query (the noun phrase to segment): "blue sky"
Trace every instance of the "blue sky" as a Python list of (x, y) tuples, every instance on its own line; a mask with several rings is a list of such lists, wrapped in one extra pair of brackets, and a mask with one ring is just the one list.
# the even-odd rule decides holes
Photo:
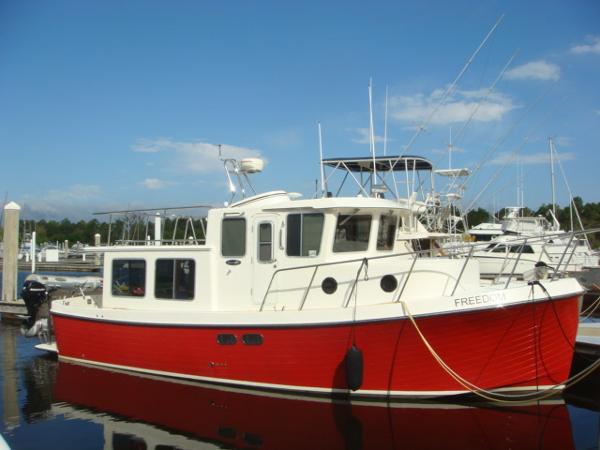
[[(233, 156), (260, 155), (268, 161), (265, 171), (254, 178), (259, 190), (284, 189), (312, 196), (319, 173), (316, 122), (322, 122), (325, 156), (368, 156), (368, 82), (373, 78), (375, 135), (383, 136), (385, 93), (388, 86), (388, 153), (400, 153), (501, 14), (505, 19), (407, 153), (426, 156), (445, 169), (450, 128), (457, 134), (476, 106), (477, 112), (455, 144), (453, 166), (473, 167), (484, 158), (486, 162), (464, 196), (472, 200), (498, 169), (505, 167), (477, 203), (484, 207), (516, 204), (516, 164), (504, 164), (516, 148), (523, 166), (524, 204), (534, 207), (550, 200), (548, 137), (553, 136), (573, 193), (588, 201), (600, 201), (598, 174), (600, 162), (600, 5), (598, 1), (364, 2), (332, 2), (70, 1), (4, 1), (0, 2), (0, 194), (23, 205), (26, 218), (88, 218), (91, 211), (132, 207), (159, 207), (224, 201), (229, 198), (214, 144), (222, 144), (226, 154)], [(519, 53), (492, 93), (485, 94), (517, 48)], [(561, 181), (558, 201), (564, 205), (569, 200)], [(377, 153), (382, 154), (383, 144), (378, 138)]]

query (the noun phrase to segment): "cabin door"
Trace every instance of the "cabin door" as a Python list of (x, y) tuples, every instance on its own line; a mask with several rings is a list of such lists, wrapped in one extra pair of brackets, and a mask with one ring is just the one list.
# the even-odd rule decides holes
[[(263, 300), (274, 272), (277, 268), (277, 260), (280, 255), (280, 239), (279, 232), (281, 225), (281, 217), (277, 214), (261, 214), (254, 217), (252, 237), (253, 271), (253, 300), (255, 304), (261, 304)], [(277, 284), (277, 276), (273, 281), (265, 304), (271, 304), (276, 302), (276, 295), (273, 291)]]
[(233, 215), (222, 218), (221, 230), (218, 283), (217, 292), (222, 308), (246, 308), (251, 301), (252, 285), (252, 278), (251, 229), (252, 223), (242, 215)]

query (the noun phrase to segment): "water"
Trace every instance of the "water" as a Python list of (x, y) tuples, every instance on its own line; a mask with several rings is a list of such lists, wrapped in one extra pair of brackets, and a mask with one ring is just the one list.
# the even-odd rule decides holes
[[(353, 403), (286, 395), (269, 394), (134, 375), (59, 362), (34, 349), (36, 341), (22, 337), (17, 326), (2, 324), (0, 328), (2, 398), (0, 431), (12, 449), (185, 449), (234, 448), (257, 449), (365, 449), (369, 448), (450, 449), (599, 449), (600, 431), (600, 372), (565, 393), (564, 399), (524, 406), (494, 407), (471, 404), (431, 403)], [(588, 362), (576, 356), (575, 370), (581, 370)], [(19, 272), (19, 290), (27, 273)]]
[(470, 404), (410, 403), (358, 403), (264, 393), (174, 381), (59, 362), (32, 348), (35, 341), (23, 338), (16, 326), (2, 324), (0, 328), (2, 399), (0, 411), (2, 416), (1, 432), (12, 449), (191, 449), (232, 448), (259, 449), (503, 449), (574, 449), (583, 450), (598, 449), (600, 413), (600, 373), (565, 394), (565, 399), (524, 406), (493, 407)]

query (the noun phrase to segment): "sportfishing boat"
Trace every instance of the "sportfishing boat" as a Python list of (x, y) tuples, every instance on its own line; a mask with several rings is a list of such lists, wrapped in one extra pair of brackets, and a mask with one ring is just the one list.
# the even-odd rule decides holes
[(480, 239), (476, 232), (482, 230), (491, 230), (488, 224), (480, 224), (480, 229), (469, 229), (469, 235), (476, 237), (474, 242), (466, 242), (457, 247), (463, 254), (472, 251), (472, 256), (479, 260), (482, 277), (501, 277), (512, 271), (514, 276), (527, 279), (531, 277), (535, 267), (546, 267), (567, 273), (578, 278), (581, 284), (588, 289), (593, 289), (593, 285), (600, 283), (600, 268), (598, 252), (591, 249), (586, 232), (568, 232), (561, 230), (557, 220), (552, 226), (544, 217), (529, 217), (520, 215), (521, 208), (513, 207), (507, 209), (506, 217), (496, 226), (500, 226), (501, 234), (494, 236), (490, 239)]
[[(367, 167), (372, 175), (370, 196), (329, 197), (325, 188), (321, 197), (306, 200), (284, 190), (261, 193), (208, 210), (206, 239), (174, 243), (162, 237), (156, 225), (154, 240), (98, 248), (104, 255), (104, 289), (101, 296), (83, 295), (51, 302), (51, 315), (55, 341), (42, 348), (56, 351), (62, 360), (185, 379), (265, 389), (332, 395), (428, 397), (473, 393), (493, 395), (506, 391), (560, 390), (569, 375), (578, 322), (580, 297), (583, 291), (577, 280), (557, 275), (526, 284), (511, 278), (501, 285), (482, 283), (477, 259), (433, 256), (431, 250), (415, 250), (415, 243), (428, 238), (428, 232), (418, 220), (419, 209), (410, 199), (400, 201), (382, 198), (374, 172), (380, 162), (374, 158), (355, 166)], [(262, 170), (261, 161), (253, 160), (224, 160), (233, 194), (232, 178), (249, 181), (248, 175)], [(401, 157), (386, 157), (389, 170), (408, 170)]]

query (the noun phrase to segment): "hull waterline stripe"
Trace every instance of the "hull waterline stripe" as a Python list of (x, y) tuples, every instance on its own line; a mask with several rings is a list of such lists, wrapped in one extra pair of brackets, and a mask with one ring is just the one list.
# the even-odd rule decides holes
[[(192, 380), (229, 385), (240, 385), (254, 388), (284, 390), (302, 392), (308, 392), (318, 394), (349, 394), (353, 396), (373, 396), (380, 397), (384, 396), (411, 397), (437, 397), (467, 394), (472, 394), (472, 392), (467, 390), (437, 391), (398, 391), (376, 390), (361, 390), (354, 392), (344, 389), (323, 388), (315, 387), (253, 382), (229, 379), (199, 376), (170, 372), (153, 370), (93, 361), (77, 358), (61, 356), (59, 352), (59, 359), (83, 364), (92, 365), (169, 377), (174, 378)], [(524, 392), (545, 390), (553, 388), (558, 392), (564, 388), (564, 385), (557, 386), (545, 385), (534, 385), (530, 386), (507, 387), (492, 390), (495, 392), (512, 392), (519, 391)]]

